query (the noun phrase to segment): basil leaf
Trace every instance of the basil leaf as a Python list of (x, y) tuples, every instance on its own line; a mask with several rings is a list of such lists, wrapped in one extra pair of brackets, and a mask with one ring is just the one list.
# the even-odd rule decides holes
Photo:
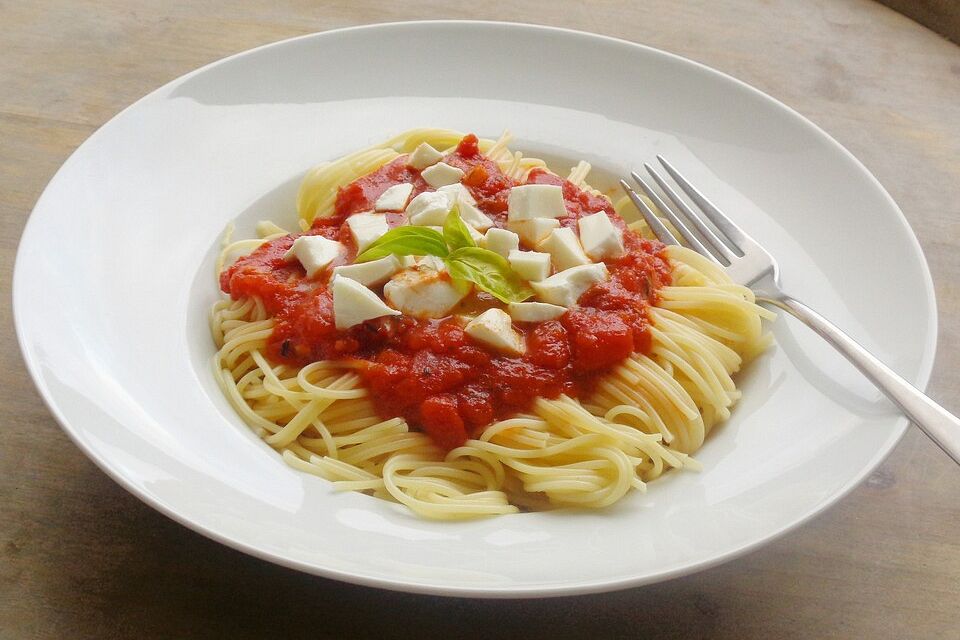
[(468, 229), (460, 216), (458, 206), (454, 205), (445, 220), (443, 227), (443, 237), (450, 251), (454, 251), (461, 248), (477, 246), (470, 234)]
[(354, 261), (358, 263), (379, 259), (391, 255), (406, 256), (410, 255), (417, 256), (431, 255), (441, 257), (447, 256), (449, 252), (443, 237), (439, 232), (425, 227), (411, 226), (400, 226), (390, 230), (367, 247)]
[(464, 247), (451, 252), (444, 260), (452, 277), (473, 282), (478, 288), (494, 296), (505, 303), (521, 302), (532, 296), (534, 292), (512, 269), (508, 261), (500, 255), (490, 250), (474, 247)]

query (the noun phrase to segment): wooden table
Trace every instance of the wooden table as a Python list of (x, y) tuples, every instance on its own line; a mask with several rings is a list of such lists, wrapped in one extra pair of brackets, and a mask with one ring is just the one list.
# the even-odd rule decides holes
[[(745, 558), (686, 578), (617, 593), (543, 601), (475, 601), (414, 596), (340, 584), (287, 570), (220, 546), (163, 517), (114, 484), (73, 446), (51, 418), (22, 367), (8, 305), (0, 305), (3, 362), (0, 394), (0, 637), (329, 637), (565, 637), (570, 636), (784, 638), (960, 638), (960, 470), (914, 429), (868, 481), (824, 516)], [(904, 209), (930, 261), (939, 300), (942, 344), (930, 389), (933, 397), (960, 411), (960, 77), (960, 48), (904, 17), (870, 0), (734, 0), (598, 2), (566, 1), (539, 8), (530, 3), (489, 0), (481, 3), (397, 2), (247, 2), (241, 7), (225, 2), (118, 0), (87, 2), (44, 0), (33, 3), (0, 2), (0, 262), (5, 301), (19, 235), (36, 198), (59, 165), (90, 133), (133, 100), (185, 72), (226, 55), (283, 38), (360, 23), (443, 17), (495, 19), (546, 23), (626, 38), (690, 57), (745, 80), (809, 116), (866, 163)]]

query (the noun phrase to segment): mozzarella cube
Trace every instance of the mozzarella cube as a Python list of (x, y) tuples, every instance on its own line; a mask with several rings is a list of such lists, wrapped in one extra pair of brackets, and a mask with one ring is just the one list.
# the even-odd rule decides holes
[(379, 286), (385, 282), (393, 275), (401, 269), (401, 263), (397, 256), (391, 255), (373, 261), (335, 267), (333, 271), (334, 277), (340, 276), (354, 280), (367, 287)]
[(466, 227), (475, 245), (479, 247), (484, 238), (484, 235), (474, 227), (468, 224)]
[(423, 141), (409, 156), (407, 162), (407, 166), (420, 170), (422, 170), (440, 161), (444, 156), (429, 144)]
[(516, 272), (519, 277), (529, 281), (537, 281), (546, 279), (550, 275), (551, 265), (551, 256), (547, 253), (529, 251), (511, 250), (508, 255), (508, 260), (512, 269)]
[(462, 220), (467, 224), (481, 231), (485, 230), (493, 225), (493, 221), (476, 207), (476, 202), (466, 187), (459, 183), (442, 186), (437, 189), (437, 193), (443, 193), (448, 199), (448, 208), (452, 209), (454, 205), (457, 205)]
[(413, 189), (413, 185), (409, 183), (404, 183), (389, 187), (380, 195), (375, 204), (375, 210), (379, 212), (388, 211), (400, 211), (404, 210), (408, 199)]
[(530, 285), (543, 302), (566, 307), (573, 307), (581, 295), (587, 291), (593, 284), (606, 280), (608, 276), (608, 271), (604, 263), (594, 263), (586, 265), (576, 266), (557, 273), (544, 280), (537, 282), (530, 282)]
[(508, 308), (509, 314), (514, 321), (523, 322), (540, 322), (557, 319), (563, 315), (567, 310), (565, 307), (547, 303), (539, 302), (522, 302), (520, 303), (509, 303)]
[(616, 227), (605, 212), (602, 211), (582, 218), (578, 221), (579, 228), (580, 242), (586, 255), (595, 260), (621, 257), (625, 252), (621, 230)]
[(458, 205), (458, 209), (461, 219), (470, 227), (479, 231), (485, 231), (493, 226), (493, 221), (476, 206), (466, 202), (461, 201)]
[(385, 214), (365, 213), (357, 213), (348, 217), (346, 221), (356, 245), (358, 254), (363, 252), (367, 247), (386, 233), (389, 229)]
[(425, 269), (430, 271), (441, 272), (446, 271), (446, 265), (440, 257), (429, 255), (416, 258), (414, 264), (419, 269)]
[(523, 336), (512, 327), (511, 317), (501, 309), (491, 308), (481, 314), (467, 324), (463, 331), (476, 340), (498, 351), (512, 355), (522, 355), (526, 349)]
[(524, 220), (536, 218), (554, 218), (565, 217), (567, 213), (563, 197), (562, 188), (555, 185), (537, 184), (514, 186), (508, 196), (508, 220)]
[(450, 210), (455, 205), (457, 205), (462, 220), (468, 225), (478, 230), (483, 231), (493, 226), (493, 221), (476, 206), (476, 202), (466, 187), (459, 183), (439, 187), (436, 193), (442, 193), (448, 197)]
[(514, 232), (494, 227), (488, 229), (480, 245), (482, 247), (499, 254), (505, 258), (509, 255), (510, 251), (515, 250), (519, 248), (519, 236)]
[(451, 207), (456, 202), (464, 203), (465, 202), (473, 205), (477, 205), (475, 200), (467, 188), (462, 184), (458, 182), (458, 183), (442, 186), (437, 189), (437, 191), (443, 193), (450, 198)]
[(374, 292), (356, 281), (336, 274), (331, 283), (331, 288), (333, 296), (334, 316), (336, 328), (341, 330), (346, 329), (371, 319), (386, 316), (400, 315), (400, 312), (387, 306)]
[(470, 292), (472, 284), (451, 280), (447, 274), (437, 270), (420, 268), (418, 263), (418, 268), (400, 272), (384, 285), (384, 295), (389, 304), (408, 315), (420, 318), (441, 318), (448, 315), (453, 308)]
[(316, 235), (312, 236), (301, 236), (296, 239), (291, 247), (284, 255), (284, 260), (290, 261), (296, 258), (303, 265), (308, 278), (312, 278), (315, 274), (326, 266), (346, 249), (341, 243)]
[(552, 231), (549, 236), (538, 245), (539, 249), (546, 251), (551, 255), (554, 264), (558, 270), (563, 270), (580, 265), (590, 264), (591, 260), (585, 253), (573, 230), (568, 228), (560, 228)]
[(559, 228), (560, 224), (559, 220), (548, 218), (534, 218), (525, 220), (508, 221), (508, 229), (516, 232), (524, 243), (528, 246), (535, 247), (551, 233), (555, 229)]
[(458, 183), (465, 173), (462, 170), (442, 162), (439, 162), (421, 171), (421, 175), (426, 182), (432, 187), (437, 188)]
[(435, 192), (423, 192), (412, 200), (405, 210), (411, 224), (421, 226), (442, 225), (451, 207), (450, 201), (446, 194)]
[(437, 210), (430, 210), (417, 215), (409, 220), (410, 224), (416, 226), (422, 226), (436, 229), (442, 233), (442, 226), (450, 212), (444, 212)]

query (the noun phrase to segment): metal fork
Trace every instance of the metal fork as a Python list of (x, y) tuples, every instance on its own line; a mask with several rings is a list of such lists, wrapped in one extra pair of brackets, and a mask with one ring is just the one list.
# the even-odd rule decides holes
[[(897, 374), (831, 322), (809, 307), (782, 291), (779, 282), (779, 267), (774, 257), (723, 213), (668, 162), (658, 154), (657, 159), (680, 188), (701, 211), (699, 215), (652, 166), (645, 163), (644, 167), (672, 204), (673, 208), (636, 172), (631, 172), (632, 178), (692, 249), (725, 267), (732, 280), (753, 290), (758, 301), (770, 304), (790, 313), (807, 325), (837, 349), (901, 409), (905, 416), (914, 423), (956, 462), (960, 465), (960, 420), (932, 400)], [(620, 180), (621, 185), (641, 213), (654, 234), (662, 243), (680, 245), (679, 240), (626, 181)], [(705, 216), (725, 238), (721, 237), (703, 221)], [(690, 226), (696, 229), (700, 237), (691, 231)]]

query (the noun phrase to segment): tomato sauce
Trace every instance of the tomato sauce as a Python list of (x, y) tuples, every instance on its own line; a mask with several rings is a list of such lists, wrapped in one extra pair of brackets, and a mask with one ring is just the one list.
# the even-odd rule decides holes
[[(603, 211), (624, 231), (625, 256), (606, 261), (611, 279), (593, 286), (579, 298), (579, 305), (556, 320), (537, 323), (514, 323), (526, 341), (526, 354), (515, 358), (492, 351), (466, 334), (457, 315), (429, 321), (405, 316), (382, 317), (345, 330), (335, 329), (332, 296), (326, 286), (332, 266), (352, 261), (356, 252), (345, 221), (350, 214), (370, 210), (381, 193), (394, 184), (413, 183), (414, 195), (430, 189), (417, 170), (407, 167), (402, 156), (339, 191), (332, 217), (317, 219), (307, 232), (343, 242), (349, 252), (310, 280), (297, 261), (285, 262), (282, 257), (300, 233), (269, 241), (224, 271), (219, 279), (222, 290), (236, 299), (257, 295), (276, 322), (265, 353), (270, 361), (300, 366), (322, 359), (350, 360), (364, 364), (359, 370), (379, 414), (385, 418), (402, 416), (445, 449), (456, 447), (490, 423), (528, 409), (536, 397), (584, 396), (600, 377), (635, 352), (648, 353), (651, 343), (647, 311), (662, 286), (669, 283), (670, 268), (660, 243), (643, 239), (628, 229), (606, 198), (590, 193), (542, 169), (531, 170), (526, 182), (561, 185), (568, 215), (560, 220), (562, 226), (574, 226), (580, 217)], [(499, 226), (505, 226), (508, 191), (518, 184), (478, 151), (476, 137), (470, 134), (443, 161), (466, 171), (462, 180), (485, 213)], [(493, 307), (494, 299), (483, 292), (469, 295), (459, 310)], [(391, 225), (401, 224), (403, 215), (389, 216)]]
[(407, 155), (398, 157), (374, 172), (358, 179), (340, 190), (336, 199), (334, 212), (335, 216), (344, 218), (354, 213), (372, 210), (376, 201), (382, 193), (392, 186), (404, 183), (414, 184), (411, 198), (427, 190), (431, 190), (429, 186), (421, 176), (420, 171), (406, 166)]

